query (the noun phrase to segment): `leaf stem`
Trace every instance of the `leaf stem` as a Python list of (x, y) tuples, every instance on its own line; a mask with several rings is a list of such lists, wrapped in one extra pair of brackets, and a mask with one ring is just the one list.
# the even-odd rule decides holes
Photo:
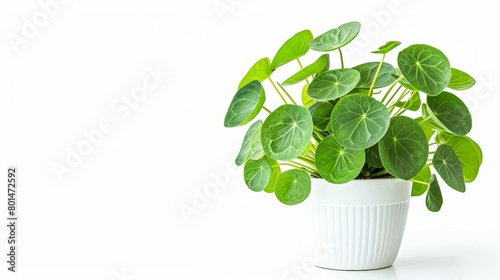
[(399, 97), (394, 103), (391, 108), (389, 113), (392, 114), (398, 103), (399, 102), (409, 93), (407, 92), (411, 92), (407, 89), (405, 89), (401, 95)]
[(271, 114), (271, 111), (267, 108), (264, 106), (261, 108), (264, 109), (267, 113)]
[[(432, 117), (430, 116), (429, 116), (425, 118), (420, 121), (419, 124), (420, 125), (424, 123), (430, 119)], [(434, 144), (436, 144), (435, 142)], [(430, 143), (429, 145), (431, 145)]]
[(298, 105), (297, 104), (295, 101), (288, 92), (284, 89), (280, 83), (277, 83), (280, 88), (284, 91), (286, 95), (291, 101), (294, 105)]
[(381, 101), (383, 103), (385, 101), (389, 94), (395, 86), (395, 85), (400, 82), (403, 78), (402, 74), (400, 77), (393, 82), (386, 93)]
[(301, 69), (303, 69), (303, 66), (299, 58), (296, 59)]
[(271, 78), (272, 77), (268, 77), (268, 79), (272, 85), (275, 90), (278, 94), (283, 102), (286, 104), (288, 104), (287, 102), (281, 93), (276, 86)]
[(389, 173), (387, 170), (381, 170), (381, 171), (371, 174), (371, 176), (369, 177), (375, 178), (385, 175)]
[(418, 180), (411, 179), (407, 181), (409, 181), (415, 183), (427, 185), (429, 185), (429, 183), (427, 182), (422, 181)]
[(385, 104), (387, 108), (388, 107), (393, 98), (394, 98), (402, 87), (402, 85), (400, 85), (396, 90), (387, 101)]
[(340, 47), (338, 50), (339, 52), (341, 64), (341, 68), (344, 69), (344, 64), (343, 55)]
[(281, 162), (280, 165), (293, 167), (296, 168), (301, 169), (311, 174), (312, 175), (318, 176), (320, 175), (319, 172), (307, 166), (303, 165), (299, 163), (293, 162)]
[(377, 69), (374, 77), (369, 90), (368, 95), (368, 96), (372, 96), (374, 87), (379, 74), (385, 58), (386, 54), (384, 53), (381, 60), (379, 65)]

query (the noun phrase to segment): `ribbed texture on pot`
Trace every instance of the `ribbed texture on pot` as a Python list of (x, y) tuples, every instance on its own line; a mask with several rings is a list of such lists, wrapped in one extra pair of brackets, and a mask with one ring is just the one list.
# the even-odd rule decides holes
[(314, 236), (322, 252), (321, 257), (316, 259), (317, 266), (325, 268), (344, 270), (364, 270), (388, 267), (394, 263), (398, 253), (404, 232), (409, 204), (409, 200), (399, 203), (376, 205), (354, 206), (339, 206), (320, 204), (309, 205)]

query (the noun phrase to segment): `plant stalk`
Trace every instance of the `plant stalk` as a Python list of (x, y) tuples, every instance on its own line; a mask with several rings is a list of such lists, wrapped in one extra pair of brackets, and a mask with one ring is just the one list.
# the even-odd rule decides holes
[(380, 71), (384, 61), (386, 54), (383, 54), (381, 61), (377, 69), (371, 85), (368, 94), (368, 96), (372, 96), (374, 87), (377, 79), (378, 79), (378, 75), (380, 74)]

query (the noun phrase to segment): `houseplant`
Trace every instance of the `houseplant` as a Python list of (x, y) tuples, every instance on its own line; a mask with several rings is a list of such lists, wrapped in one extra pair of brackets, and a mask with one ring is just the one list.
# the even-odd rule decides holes
[[(243, 126), (261, 115), (265, 120), (255, 120), (249, 127), (236, 160), (236, 165), (244, 165), (244, 181), (251, 190), (274, 193), (279, 201), (288, 205), (300, 204), (310, 195), (310, 207), (316, 236), (325, 246), (324, 258), (318, 262), (318, 266), (337, 269), (360, 270), (387, 267), (394, 262), (400, 245), (405, 224), (409, 197), (426, 194), (426, 206), (430, 211), (439, 212), (443, 202), (438, 176), (448, 186), (460, 192), (466, 191), (465, 183), (476, 179), (482, 159), (480, 146), (467, 136), (472, 126), (471, 115), (466, 105), (451, 90), (467, 90), (475, 84), (475, 80), (465, 72), (451, 67), (448, 58), (439, 50), (429, 45), (417, 44), (406, 47), (397, 54), (397, 67), (385, 62), (386, 54), (393, 55), (400, 42), (391, 41), (371, 53), (379, 59), (351, 67), (344, 64), (342, 49), (359, 34), (360, 22), (348, 22), (315, 38), (309, 30), (298, 32), (283, 44), (272, 60), (264, 58), (256, 62), (240, 82), (237, 92), (231, 102), (224, 121), (226, 127)], [(280, 83), (273, 82), (272, 76), (281, 66), (297, 61), (297, 72)], [(267, 104), (264, 84), (272, 88), (284, 104), (275, 108)], [(303, 67), (300, 59), (310, 50), (321, 52), (312, 64)], [(303, 84), (301, 93), (289, 93), (287, 88), (299, 83)], [(339, 65), (330, 66), (331, 52), (339, 54)]]

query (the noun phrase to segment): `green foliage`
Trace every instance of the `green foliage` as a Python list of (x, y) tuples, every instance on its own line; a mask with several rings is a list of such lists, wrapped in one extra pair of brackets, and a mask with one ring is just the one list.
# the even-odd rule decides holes
[[(306, 199), (311, 189), (311, 178), (322, 178), (333, 184), (341, 184), (360, 178), (395, 177), (412, 182), (412, 197), (426, 194), (425, 201), (428, 210), (436, 212), (440, 210), (443, 202), (438, 176), (450, 187), (464, 193), (467, 184), (477, 178), (483, 157), (479, 144), (466, 135), (472, 130), (472, 117), (466, 105), (457, 95), (444, 90), (466, 90), (474, 86), (475, 80), (469, 74), (451, 67), (448, 58), (439, 50), (432, 46), (420, 44), (411, 45), (401, 50), (397, 56), (397, 68), (384, 61), (385, 57), (393, 54), (401, 42), (391, 40), (371, 53), (382, 55), (380, 61), (371, 61), (353, 66), (344, 63), (341, 49), (357, 36), (361, 27), (360, 22), (349, 22), (314, 38), (309, 30), (300, 31), (285, 42), (279, 49), (271, 62), (268, 58), (261, 59), (254, 64), (243, 78), (225, 116), (224, 125), (229, 128), (244, 125), (255, 119), (244, 136), (242, 145), (235, 161), (237, 165), (244, 165), (244, 181), (251, 190), (273, 193), (279, 201), (287, 205), (299, 204)], [(322, 53), (313, 57), (312, 63), (303, 67), (299, 59), (310, 54), (309, 49), (321, 52), (339, 51), (340, 65), (330, 66), (330, 53)], [(293, 74), (280, 84), (273, 83), (271, 76), (285, 65), (295, 60), (299, 63), (287, 65)], [(285, 105), (278, 106), (266, 103), (266, 93), (262, 84), (266, 80)], [(288, 89), (298, 89), (290, 85), (300, 85), (297, 92), (288, 93)]]

